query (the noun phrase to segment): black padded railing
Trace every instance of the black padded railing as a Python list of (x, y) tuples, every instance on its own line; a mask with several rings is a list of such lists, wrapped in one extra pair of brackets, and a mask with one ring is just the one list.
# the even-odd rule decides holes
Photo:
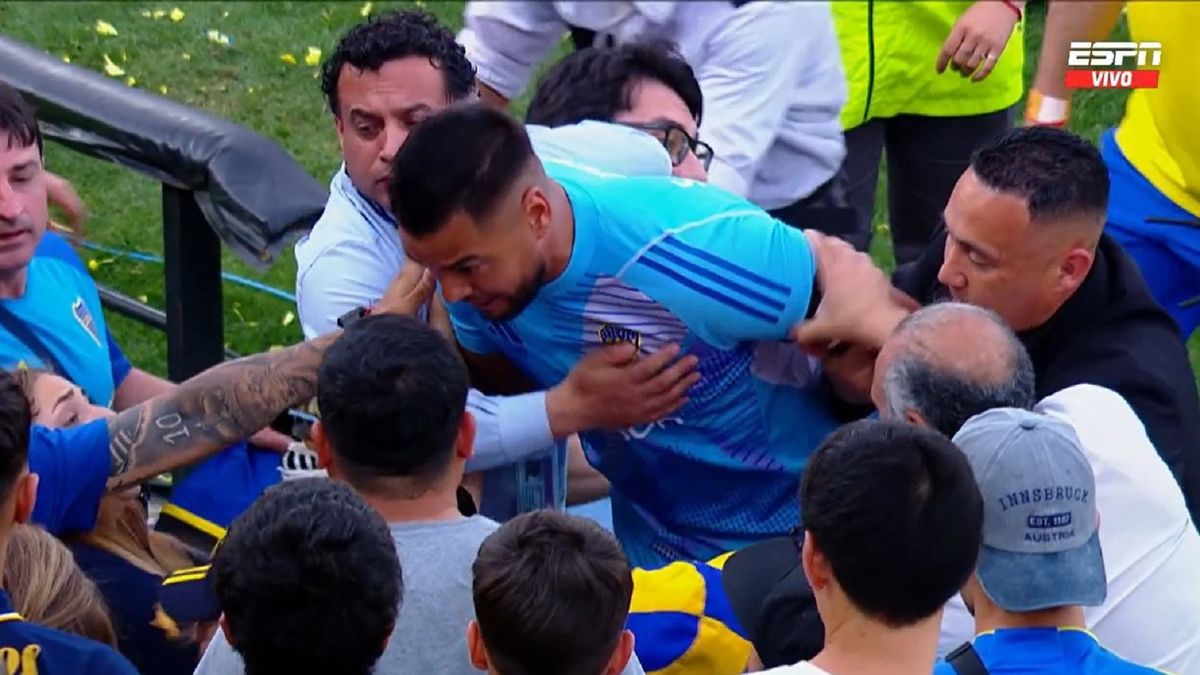
[(221, 277), (221, 244), (255, 268), (263, 271), (297, 234), (311, 227), (324, 207), (328, 192), (276, 143), (235, 123), (146, 91), (134, 89), (98, 73), (69, 64), (16, 40), (0, 36), (0, 80), (19, 90), (36, 106), (44, 136), (69, 148), (149, 176), (162, 184), (163, 206), (162, 229), (165, 263), (165, 312), (107, 289), (102, 295), (108, 308), (160, 328), (164, 319), (168, 345), (169, 378), (179, 382), (223, 360), (225, 355)]

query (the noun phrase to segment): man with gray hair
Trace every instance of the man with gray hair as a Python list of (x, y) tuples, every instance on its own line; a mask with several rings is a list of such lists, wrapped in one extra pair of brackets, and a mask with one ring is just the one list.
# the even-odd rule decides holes
[[(1126, 401), (1110, 390), (1087, 384), (1066, 388), (1038, 402), (1033, 366), (1024, 345), (996, 313), (977, 306), (952, 301), (928, 306), (906, 317), (884, 344), (877, 359), (871, 393), (882, 419), (901, 419), (932, 427), (952, 438), (972, 416), (997, 408), (1032, 410), (1073, 426), (1096, 477), (1096, 503), (1101, 515), (1100, 536), (1109, 591), (1103, 603), (1084, 609), (1087, 625), (1109, 647), (1126, 659), (1175, 672), (1200, 672), (1200, 604), (1200, 537), (1186, 510), (1182, 492), (1146, 435), (1146, 430)], [(939, 651), (943, 654), (973, 636), (972, 620), (960, 598), (955, 597), (945, 610)], [(1152, 617), (1173, 617), (1159, 622)]]
[[(882, 418), (929, 426), (952, 438), (971, 417), (999, 407), (1030, 410), (1072, 425), (1096, 477), (1096, 505), (1101, 515), (1099, 527), (1108, 591), (1101, 605), (1084, 608), (1085, 623), (1107, 647), (1126, 659), (1173, 672), (1200, 672), (1200, 537), (1188, 514), (1180, 487), (1152, 445), (1140, 420), (1126, 401), (1111, 390), (1088, 384), (1072, 386), (1038, 401), (1033, 364), (1023, 344), (994, 311), (963, 303), (945, 302), (923, 307), (901, 321), (883, 344), (875, 364), (870, 396)], [(742, 625), (756, 625), (758, 615), (782, 616), (801, 612), (813, 602), (808, 587), (782, 588), (782, 582), (761, 584), (761, 602), (743, 602), (733, 607)], [(810, 622), (793, 633), (775, 630), (769, 643), (754, 643), (766, 667), (812, 657), (790, 646), (822, 643)], [(944, 654), (973, 638), (975, 622), (957, 595), (944, 610), (938, 654)], [(764, 573), (763, 561), (748, 566), (749, 561), (769, 555), (771, 541), (736, 552), (725, 565), (723, 579), (727, 588), (737, 588), (740, 581), (729, 577), (739, 569), (753, 569), (764, 578), (793, 580), (804, 575)], [(768, 663), (767, 654), (779, 656)]]
[(995, 312), (974, 305), (949, 302), (931, 305), (907, 316), (883, 345), (877, 358), (871, 390), (872, 401), (884, 419), (903, 420), (932, 427), (951, 438), (966, 420), (978, 413), (996, 407), (1031, 409), (1036, 402), (1033, 364), (1023, 345)]

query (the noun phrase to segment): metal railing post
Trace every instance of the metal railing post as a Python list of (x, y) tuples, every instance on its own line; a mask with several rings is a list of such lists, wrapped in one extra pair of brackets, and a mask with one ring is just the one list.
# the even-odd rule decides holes
[(224, 357), (222, 288), (221, 283), (221, 250), (219, 238), (207, 222), (197, 204), (193, 193), (163, 184), (163, 222), (168, 359), (168, 373), (171, 380), (180, 382), (222, 361)]

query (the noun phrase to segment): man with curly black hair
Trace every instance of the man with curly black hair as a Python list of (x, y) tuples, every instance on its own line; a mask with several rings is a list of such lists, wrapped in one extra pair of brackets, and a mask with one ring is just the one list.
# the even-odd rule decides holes
[(246, 675), (338, 673), (344, 675), (369, 675), (382, 654), (394, 627), (402, 594), (401, 568), (393, 541), (383, 517), (344, 483), (314, 478), (282, 483), (271, 489), (234, 522), (216, 554), (211, 570), (212, 587), (223, 611), (222, 626), (225, 636), (243, 658)]

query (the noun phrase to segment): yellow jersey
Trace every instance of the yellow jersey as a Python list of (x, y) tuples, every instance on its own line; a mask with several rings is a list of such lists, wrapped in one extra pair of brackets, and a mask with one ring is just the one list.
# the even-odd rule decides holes
[(1192, 215), (1200, 217), (1200, 57), (1191, 41), (1200, 25), (1200, 2), (1136, 0), (1126, 3), (1130, 34), (1133, 41), (1159, 42), (1163, 45), (1158, 88), (1134, 90), (1128, 98), (1125, 114), (1116, 131), (1116, 142), (1130, 163), (1161, 192)]

